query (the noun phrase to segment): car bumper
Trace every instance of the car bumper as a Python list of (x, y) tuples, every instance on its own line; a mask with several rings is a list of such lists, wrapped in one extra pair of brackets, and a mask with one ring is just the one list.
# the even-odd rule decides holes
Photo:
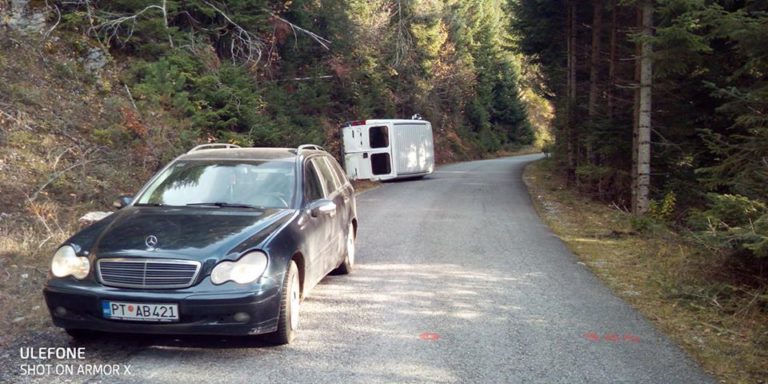
[[(83, 285), (72, 283), (48, 284), (44, 289), (44, 296), (54, 324), (59, 327), (70, 329), (82, 329), (106, 332), (160, 334), (254, 335), (268, 333), (276, 331), (280, 303), (279, 284), (263, 284), (251, 287), (247, 290), (221, 288), (204, 291), (146, 291), (105, 287), (98, 284)], [(152, 322), (143, 322), (107, 319), (102, 316), (102, 300), (109, 300), (138, 303), (161, 303), (178, 304), (179, 321), (170, 323)], [(242, 313), (248, 314), (248, 320), (242, 320)], [(235, 320), (235, 314), (240, 314), (241, 321)]]

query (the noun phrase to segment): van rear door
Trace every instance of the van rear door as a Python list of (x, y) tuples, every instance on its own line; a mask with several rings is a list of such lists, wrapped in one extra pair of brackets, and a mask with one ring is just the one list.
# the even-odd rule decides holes
[(364, 126), (358, 125), (348, 126), (342, 128), (342, 132), (344, 156), (344, 167), (348, 178), (352, 180), (361, 179), (365, 179), (370, 177), (370, 167), (365, 167), (364, 163), (368, 160), (363, 158), (363, 153), (366, 151), (365, 140), (363, 136), (363, 130)]
[(371, 179), (388, 179), (395, 176), (395, 167), (393, 166), (392, 151), (392, 141), (393, 123), (373, 124), (365, 126), (368, 139), (369, 153), (368, 151), (371, 174)]
[(344, 164), (347, 175), (350, 179), (361, 179), (384, 180), (395, 177), (395, 169), (392, 156), (392, 123), (379, 121), (372, 124), (357, 125), (344, 127), (342, 131), (344, 146)]

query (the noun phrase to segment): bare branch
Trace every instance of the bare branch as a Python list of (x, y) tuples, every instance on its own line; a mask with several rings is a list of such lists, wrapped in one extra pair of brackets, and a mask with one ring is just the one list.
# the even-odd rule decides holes
[[(125, 44), (132, 38), (139, 18), (151, 11), (156, 10), (161, 12), (166, 30), (170, 30), (170, 25), (167, 4), (167, 0), (162, 0), (158, 3), (152, 4), (130, 15), (125, 15), (103, 11), (99, 11), (98, 15), (94, 13), (91, 2), (93, 0), (78, 0), (71, 3), (85, 5), (90, 25), (89, 33), (101, 34), (107, 41), (114, 40)], [(229, 51), (233, 63), (259, 63), (267, 47), (262, 38), (235, 22), (229, 14), (210, 1), (202, 0), (202, 2), (222, 18), (226, 25), (217, 29), (230, 38)], [(305, 34), (325, 49), (330, 50), (331, 41), (311, 31), (296, 25), (267, 9), (262, 9), (276, 19), (288, 25), (295, 36), (299, 33)], [(198, 23), (187, 11), (181, 10), (179, 14), (186, 14), (194, 23)], [(171, 48), (176, 46), (169, 32), (168, 41)]]
[[(62, 176), (69, 171), (78, 167), (81, 167), (100, 159), (84, 159), (68, 167), (51, 175), (48, 180), (31, 195), (31, 196), (26, 199), (30, 203), (35, 201), (40, 193), (47, 187)], [(87, 151), (82, 157), (97, 153), (101, 150), (97, 147)]]
[[(159, 10), (163, 16), (166, 29), (169, 27), (167, 14), (166, 1), (163, 0), (161, 5), (153, 4), (146, 7), (134, 14), (129, 16), (122, 16), (114, 18), (92, 26), (93, 30), (106, 32), (109, 40), (113, 39), (120, 41), (124, 44), (128, 42), (133, 35), (138, 18), (150, 10)], [(120, 30), (127, 27), (127, 35), (124, 40), (120, 40)], [(171, 47), (173, 47), (173, 42), (169, 33), (168, 37)], [(88, 2), (86, 0), (86, 6), (90, 9), (88, 6)]]
[(275, 82), (294, 81), (305, 81), (321, 79), (330, 79), (336, 77), (332, 75), (320, 75), (322, 76), (304, 77), (289, 78), (283, 79), (267, 80), (263, 82)]
[(77, 148), (76, 146), (72, 146), (67, 148), (58, 155), (56, 157), (53, 163), (52, 168), (55, 171), (58, 165), (58, 164), (61, 159), (66, 153), (70, 153), (74, 154), (73, 149)]
[(136, 104), (131, 92), (127, 84), (124, 84), (125, 89), (128, 95), (133, 107), (137, 112), (138, 114), (139, 110)]
[(313, 32), (300, 27), (277, 15), (271, 12), (270, 13), (274, 18), (283, 22), (289, 25), (293, 31), (295, 36), (297, 31), (305, 34), (315, 41), (327, 50), (331, 50), (328, 45), (332, 43), (331, 41), (318, 35)]
[(224, 12), (209, 2), (203, 0), (203, 2), (210, 7), (225, 19), (235, 30), (234, 34), (231, 36), (232, 40), (230, 43), (230, 54), (234, 63), (238, 58), (245, 62), (251, 62), (258, 63), (262, 56), (262, 52), (265, 47), (265, 45), (259, 37), (245, 29), (235, 22)]
[[(61, 19), (61, 12), (59, 8), (56, 4), (53, 4), (53, 7), (57, 15), (57, 19), (55, 23), (43, 36), (42, 40), (45, 41), (49, 36), (57, 27), (60, 23)], [(45, 1), (46, 7), (51, 8), (51, 6), (48, 2), (48, 0)]]
[[(169, 31), (169, 26), (167, 10), (167, 0), (163, 0), (162, 3), (162, 7), (161, 9), (163, 14), (164, 24), (166, 31)], [(169, 32), (168, 34), (168, 38), (169, 44), (171, 48), (174, 48), (174, 44), (171, 36)]]
[(25, 123), (19, 118), (10, 114), (10, 113), (0, 110), (0, 115), (4, 116), (12, 120), (18, 124), (21, 127), (27, 130), (32, 131), (33, 129), (32, 127)]

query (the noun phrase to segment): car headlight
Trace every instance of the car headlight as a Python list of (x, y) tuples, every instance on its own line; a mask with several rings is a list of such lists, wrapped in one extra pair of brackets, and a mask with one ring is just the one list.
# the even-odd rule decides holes
[(247, 284), (252, 282), (259, 278), (265, 271), (267, 267), (267, 256), (263, 252), (255, 251), (247, 254), (236, 261), (222, 261), (215, 266), (211, 274), (211, 281), (215, 284), (219, 285), (231, 280), (239, 284)]
[(87, 257), (81, 257), (77, 256), (74, 248), (68, 245), (66, 245), (59, 248), (56, 252), (52, 260), (51, 269), (53, 275), (60, 278), (71, 275), (78, 279), (83, 279), (88, 275), (90, 268), (90, 264)]

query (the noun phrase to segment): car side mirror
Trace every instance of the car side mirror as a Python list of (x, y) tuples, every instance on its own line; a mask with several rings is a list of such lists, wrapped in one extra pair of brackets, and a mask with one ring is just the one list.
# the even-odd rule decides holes
[(311, 217), (318, 217), (322, 215), (331, 215), (335, 214), (337, 205), (332, 201), (326, 199), (322, 199), (314, 202), (310, 204), (310, 209), (309, 209)]
[(128, 195), (121, 195), (112, 204), (114, 208), (121, 209), (131, 204), (133, 200), (133, 197)]

